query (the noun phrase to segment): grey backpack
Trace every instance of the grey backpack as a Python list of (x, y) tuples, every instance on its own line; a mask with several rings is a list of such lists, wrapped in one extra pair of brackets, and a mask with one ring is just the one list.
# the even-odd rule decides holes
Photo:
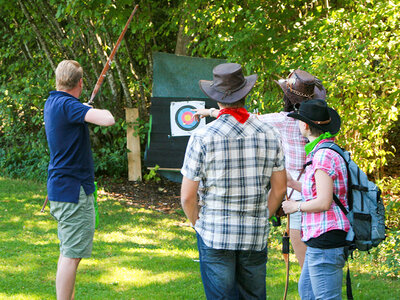
[(350, 222), (351, 228), (347, 235), (347, 239), (351, 249), (358, 249), (362, 251), (367, 251), (374, 247), (378, 246), (385, 238), (385, 208), (381, 196), (381, 192), (375, 183), (369, 181), (367, 175), (351, 160), (350, 153), (342, 149), (333, 142), (324, 142), (316, 150), (327, 148), (333, 150), (342, 156), (346, 163), (348, 174), (348, 197), (349, 211), (345, 208), (335, 194), (333, 196), (335, 203), (339, 206)]

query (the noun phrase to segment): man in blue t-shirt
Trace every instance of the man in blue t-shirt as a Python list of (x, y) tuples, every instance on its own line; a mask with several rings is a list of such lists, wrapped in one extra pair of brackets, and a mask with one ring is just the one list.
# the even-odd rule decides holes
[(91, 256), (95, 224), (94, 200), (93, 193), (95, 189), (94, 182), (94, 167), (89, 136), (88, 123), (104, 126), (110, 126), (115, 123), (114, 118), (108, 110), (95, 109), (88, 105), (82, 104), (79, 100), (83, 87), (83, 70), (78, 62), (71, 60), (63, 60), (56, 68), (56, 91), (52, 91), (45, 104), (44, 111), (45, 130), (50, 151), (50, 161), (48, 169), (48, 177), (47, 186), (50, 203), (50, 212), (58, 223), (58, 235), (60, 242), (60, 252), (56, 280), (57, 299), (72, 299), (74, 294), (74, 287), (77, 270), (80, 260)]

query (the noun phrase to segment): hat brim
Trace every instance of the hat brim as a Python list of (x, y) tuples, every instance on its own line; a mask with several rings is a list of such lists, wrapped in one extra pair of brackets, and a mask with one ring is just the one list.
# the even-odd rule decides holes
[[(308, 98), (302, 97), (293, 93), (288, 89), (287, 84), (287, 79), (282, 79), (278, 81), (274, 80), (281, 88), (292, 104), (300, 103), (306, 100), (309, 100)], [(322, 85), (321, 88), (320, 88), (315, 85), (314, 88), (314, 93), (312, 97), (310, 99), (319, 99), (326, 100), (326, 90)]]
[(218, 102), (225, 103), (233, 103), (240, 100), (248, 95), (248, 94), (254, 86), (258, 77), (257, 74), (254, 74), (249, 76), (245, 76), (246, 84), (240, 89), (228, 95), (223, 92), (218, 92), (213, 86), (213, 81), (204, 80), (200, 80), (199, 83), (200, 88), (209, 98)]
[(334, 109), (330, 108), (328, 108), (328, 112), (331, 119), (331, 122), (328, 124), (317, 124), (315, 123), (310, 119), (302, 115), (297, 112), (289, 113), (288, 116), (289, 117), (300, 120), (306, 123), (311, 126), (315, 127), (325, 132), (329, 131), (332, 135), (334, 135), (338, 133), (340, 129), (341, 125), (341, 119), (339, 115)]

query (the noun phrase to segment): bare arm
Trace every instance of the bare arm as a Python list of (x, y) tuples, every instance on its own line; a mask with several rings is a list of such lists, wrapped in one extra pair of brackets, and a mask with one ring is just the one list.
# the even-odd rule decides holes
[(315, 173), (316, 188), (317, 196), (315, 199), (305, 202), (298, 202), (290, 200), (288, 201), (284, 201), (282, 205), (285, 213), (292, 213), (297, 211), (299, 203), (301, 206), (301, 211), (306, 212), (321, 212), (329, 210), (331, 206), (333, 199), (333, 181), (326, 172), (318, 169)]
[(285, 169), (281, 171), (276, 171), (272, 173), (270, 181), (271, 183), (271, 188), (269, 192), (268, 198), (268, 202), (269, 216), (273, 216), (281, 204), (287, 189), (286, 181), (287, 181), (286, 175), (286, 171)]
[(194, 118), (197, 120), (199, 120), (199, 118), (212, 117), (216, 118), (217, 117), (219, 113), (219, 109), (214, 109), (210, 115), (210, 111), (211, 113), (210, 109), (194, 109), (192, 110), (196, 112), (194, 115)]
[(199, 185), (199, 181), (194, 181), (187, 178), (183, 176), (181, 188), (181, 204), (183, 209), (185, 213), (192, 225), (194, 225), (199, 217), (199, 207), (197, 197), (197, 193)]
[(288, 171), (287, 172), (287, 185), (288, 187), (293, 189), (299, 192), (301, 192), (302, 187), (302, 183), (299, 181), (294, 180)]
[(93, 108), (89, 110), (88, 111), (85, 116), (85, 120), (86, 122), (102, 126), (111, 126), (115, 124), (115, 121), (113, 116), (110, 111), (101, 109), (97, 109)]

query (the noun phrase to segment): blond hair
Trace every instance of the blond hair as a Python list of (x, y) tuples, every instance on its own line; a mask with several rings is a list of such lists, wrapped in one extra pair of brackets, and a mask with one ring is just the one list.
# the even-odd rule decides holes
[(56, 78), (56, 90), (70, 90), (76, 87), (79, 81), (83, 76), (83, 70), (81, 66), (77, 61), (71, 60), (62, 60), (58, 65), (55, 72)]

